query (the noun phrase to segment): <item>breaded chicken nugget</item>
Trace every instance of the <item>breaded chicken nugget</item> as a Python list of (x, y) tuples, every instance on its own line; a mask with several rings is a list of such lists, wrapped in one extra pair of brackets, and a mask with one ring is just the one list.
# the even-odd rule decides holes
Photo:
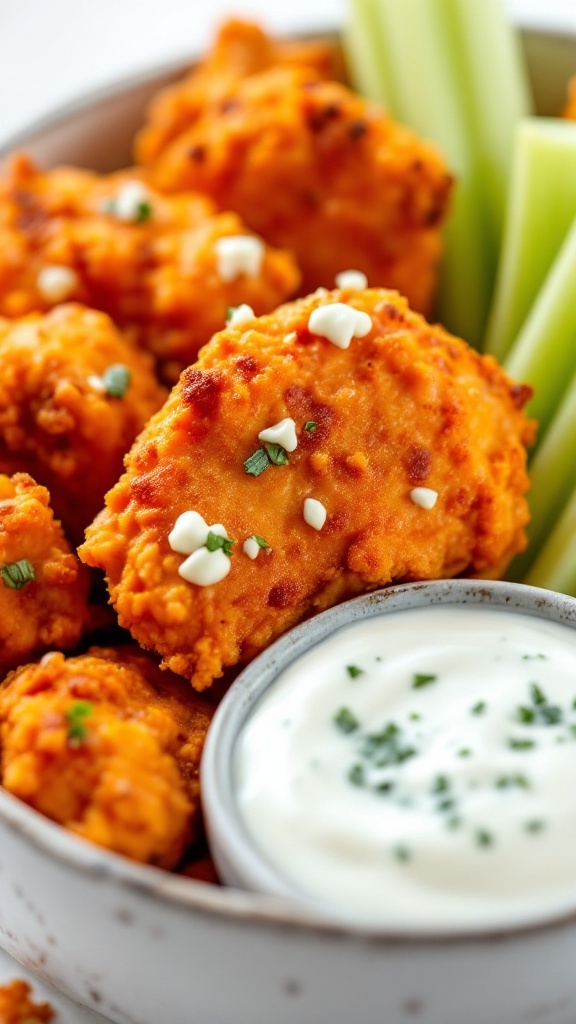
[(140, 429), (163, 402), (167, 392), (157, 383), (150, 356), (128, 344), (106, 315), (75, 305), (65, 305), (45, 315), (32, 314), (15, 321), (0, 320), (0, 472), (26, 471), (50, 490), (54, 509), (72, 539), (82, 540), (83, 530), (103, 504), (103, 497), (122, 472), (123, 458)]
[[(15, 317), (34, 310), (44, 310), (69, 299), (108, 313), (119, 327), (129, 328), (136, 342), (154, 353), (166, 379), (175, 380), (181, 369), (193, 361), (199, 348), (223, 325), (229, 308), (246, 302), (258, 313), (267, 312), (296, 291), (300, 278), (293, 255), (268, 248), (250, 233), (236, 213), (217, 213), (210, 199), (190, 194), (167, 198), (156, 194), (133, 170), (105, 176), (68, 167), (42, 173), (24, 157), (15, 158), (0, 184), (0, 315)], [(231, 260), (226, 248), (239, 243), (248, 253), (243, 262)]]
[(333, 287), (336, 274), (351, 267), (365, 272), (371, 285), (385, 285), (406, 294), (412, 306), (425, 313), (430, 307), (441, 249), (441, 224), (446, 213), (453, 180), (436, 149), (339, 83), (323, 81), (313, 69), (282, 67), (267, 70), (231, 84), (223, 98), (213, 101), (207, 96), (202, 114), (151, 159), (149, 134), (157, 134), (155, 120), (143, 131), (136, 149), (138, 160), (149, 164), (156, 187), (169, 192), (192, 188), (208, 195), (223, 209), (235, 209), (250, 227), (272, 243), (294, 251), (303, 274), (303, 290), (311, 291), (318, 286)]
[(181, 81), (161, 91), (152, 102), (149, 113), (149, 124), (138, 140), (139, 160), (147, 164), (153, 162), (169, 143), (177, 137), (203, 114), (208, 97), (212, 103), (226, 100), (227, 91), (239, 79), (276, 65), (301, 66), (314, 69), (323, 78), (331, 80), (342, 78), (343, 72), (341, 56), (336, 45), (327, 41), (296, 41), (290, 42), (273, 40), (256, 24), (236, 19), (231, 19), (220, 27), (212, 49), (204, 60), (190, 71)]
[(460, 573), (496, 576), (525, 544), (527, 474), (525, 445), (533, 438), (533, 426), (521, 411), (531, 389), (515, 386), (495, 362), (410, 311), (404, 299), (383, 290), (346, 291), (311, 296), (237, 328), (222, 331), (203, 349), (198, 364), (185, 371), (164, 408), (145, 428), (128, 457), (126, 474), (107, 496), (106, 507), (89, 529), (79, 556), (106, 571), (111, 598), (121, 622), (142, 645), (163, 654), (165, 664), (203, 690), (227, 666), (249, 659), (302, 618), (355, 594), (393, 582), (454, 576)]
[(178, 680), (163, 672), (141, 651), (92, 648), (87, 655), (66, 659), (59, 653), (46, 654), (38, 664), (28, 665), (9, 675), (0, 691), (0, 721), (2, 784), (7, 790), (82, 837), (138, 861), (171, 868), (179, 862), (188, 843), (196, 837), (199, 821), (199, 760), (213, 708)]
[(18, 979), (0, 987), (0, 1024), (48, 1024), (54, 1017), (54, 1011), (48, 1003), (34, 1003), (31, 998), (31, 988), (25, 981)]
[(73, 649), (78, 643), (88, 618), (87, 603), (87, 577), (84, 569), (68, 545), (60, 525), (54, 518), (47, 490), (26, 474), (18, 473), (11, 478), (0, 474), (0, 679), (10, 670), (22, 664), (50, 647), (65, 650)]
[(568, 82), (568, 99), (563, 113), (563, 117), (573, 120), (576, 120), (576, 75)]

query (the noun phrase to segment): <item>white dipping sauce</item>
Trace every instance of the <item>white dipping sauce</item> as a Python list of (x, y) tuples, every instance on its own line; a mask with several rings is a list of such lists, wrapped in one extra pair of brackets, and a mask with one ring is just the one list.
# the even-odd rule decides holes
[(473, 606), (429, 607), (387, 614), (351, 625), (323, 641), (281, 674), (245, 724), (236, 744), (234, 770), (239, 812), (254, 843), (296, 890), (346, 918), (402, 929), (449, 930), (518, 923), (576, 907), (576, 630), (524, 614)]

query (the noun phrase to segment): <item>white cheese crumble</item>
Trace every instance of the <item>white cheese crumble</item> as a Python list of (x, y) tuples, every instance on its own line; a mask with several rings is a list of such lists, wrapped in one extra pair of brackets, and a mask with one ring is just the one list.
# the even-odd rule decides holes
[(222, 524), (214, 524), (209, 526), (204, 519), (198, 512), (190, 510), (183, 513), (179, 516), (168, 538), (169, 545), (174, 552), (188, 555), (205, 546), (209, 532), (228, 538), (228, 534)]
[(284, 343), (291, 344), (297, 340), (297, 331), (293, 331), (288, 334), (283, 339)]
[(107, 204), (106, 208), (107, 212), (119, 220), (126, 223), (136, 223), (142, 218), (142, 205), (150, 203), (150, 193), (146, 186), (140, 181), (129, 181), (122, 186), (112, 201)]
[(69, 298), (79, 285), (79, 280), (75, 271), (67, 266), (54, 265), (44, 267), (37, 276), (36, 283), (39, 293), (47, 302), (56, 303), (62, 302)]
[(367, 335), (372, 327), (371, 317), (363, 311), (359, 311), (344, 303), (331, 303), (319, 307), (313, 311), (309, 318), (308, 327), (310, 332), (325, 338), (340, 349), (347, 349), (351, 342), (352, 338), (361, 338)]
[(434, 506), (438, 498), (438, 491), (424, 487), (418, 487), (410, 490), (410, 497), (412, 502), (424, 509), (431, 510)]
[(312, 498), (306, 498), (304, 502), (303, 511), (303, 517), (306, 523), (315, 529), (319, 531), (323, 528), (327, 517), (327, 512), (324, 506), (319, 500)]
[(236, 327), (248, 322), (255, 318), (254, 310), (247, 304), (242, 304), (232, 309), (230, 316), (226, 319), (226, 327)]
[(245, 540), (243, 547), (243, 551), (250, 559), (254, 560), (257, 558), (260, 551), (260, 546), (253, 535)]
[(222, 237), (216, 241), (215, 246), (218, 273), (221, 279), (226, 282), (231, 282), (243, 274), (249, 277), (256, 277), (260, 273), (265, 251), (265, 246), (261, 239), (248, 235)]
[(106, 393), (106, 388), (100, 376), (94, 375), (90, 375), (87, 379), (88, 385), (95, 391), (101, 394)]
[(276, 424), (261, 431), (258, 435), (259, 440), (273, 444), (278, 444), (288, 452), (291, 453), (297, 448), (296, 424), (292, 418), (285, 418)]
[(209, 586), (219, 582), (227, 576), (231, 568), (231, 559), (220, 549), (211, 552), (205, 547), (201, 547), (190, 555), (181, 565), (178, 571), (180, 576), (188, 582), (201, 586)]
[(351, 269), (342, 272), (336, 275), (335, 282), (338, 289), (352, 289), (363, 290), (368, 287), (368, 280), (365, 274), (360, 271)]

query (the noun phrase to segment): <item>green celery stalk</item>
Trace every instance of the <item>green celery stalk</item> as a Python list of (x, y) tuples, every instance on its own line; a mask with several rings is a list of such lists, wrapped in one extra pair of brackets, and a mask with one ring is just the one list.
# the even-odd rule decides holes
[(518, 127), (502, 253), (495, 293), (485, 341), (485, 350), (503, 360), (520, 331), (576, 214), (576, 124), (558, 119), (530, 118), (521, 122)]
[(393, 98), (393, 84), (389, 75), (373, 0), (350, 0), (347, 19), (343, 34), (343, 47), (349, 78), (355, 89), (365, 97), (390, 109), (394, 108)]
[(523, 326), (505, 361), (505, 367), (513, 379), (532, 385), (536, 391), (527, 408), (529, 413), (539, 421), (539, 440), (543, 438), (576, 367), (576, 254), (576, 221), (575, 219)]
[(524, 583), (576, 596), (576, 490), (574, 490), (557, 523), (531, 569), (524, 579)]

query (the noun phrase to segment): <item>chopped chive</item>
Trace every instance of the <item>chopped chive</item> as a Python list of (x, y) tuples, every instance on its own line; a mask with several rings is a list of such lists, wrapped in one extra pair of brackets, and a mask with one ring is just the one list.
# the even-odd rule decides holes
[(403, 863), (407, 863), (411, 858), (411, 852), (405, 845), (399, 845), (394, 848), (394, 855), (397, 860)]
[(491, 833), (484, 829), (478, 829), (475, 834), (475, 839), (478, 846), (483, 847), (488, 847), (492, 845), (494, 841), (493, 836)]
[(347, 665), (346, 668), (348, 674), (352, 679), (356, 678), (364, 673), (363, 669), (355, 665)]
[(454, 809), (456, 805), (455, 800), (451, 798), (447, 798), (439, 802), (437, 806), (437, 811), (449, 811)]
[(526, 654), (522, 655), (522, 660), (547, 660), (547, 656), (541, 653), (535, 654)]
[(485, 701), (480, 701), (474, 705), (471, 710), (471, 714), (478, 715), (483, 714), (487, 706)]
[(530, 785), (528, 779), (522, 773), (509, 776), (502, 776), (497, 779), (495, 783), (496, 787), (501, 789), (515, 787), (529, 789)]
[(2, 565), (0, 572), (4, 585), (10, 589), (19, 590), (27, 583), (35, 580), (35, 570), (28, 559), (23, 559), (16, 562)]
[(356, 763), (349, 769), (348, 778), (353, 785), (361, 787), (365, 784), (365, 777), (363, 765)]
[(436, 674), (418, 673), (414, 673), (412, 681), (412, 688), (420, 688), (430, 684), (437, 681), (438, 677)]
[(270, 546), (264, 538), (258, 535), (253, 535), (253, 538), (261, 549), (266, 550), (270, 550)]
[(461, 748), (458, 752), (458, 756), (462, 758), (471, 756), (471, 752), (472, 753), (470, 748)]
[(124, 364), (113, 364), (107, 368), (101, 377), (101, 381), (104, 388), (109, 397), (120, 399), (125, 397), (130, 384), (131, 376), (130, 370)]
[(524, 724), (530, 724), (534, 722), (535, 718), (535, 713), (534, 709), (524, 706), (518, 706), (518, 721)]
[(545, 826), (545, 822), (541, 819), (534, 819), (525, 823), (525, 830), (530, 833), (535, 834), (541, 832)]
[(307, 421), (304, 425), (304, 430), (310, 432), (316, 431), (315, 430), (317, 426), (317, 423), (313, 421)]
[(247, 474), (257, 477), (267, 469), (269, 465), (269, 459), (267, 453), (262, 448), (258, 448), (244, 463), (244, 467)]
[(533, 703), (536, 705), (542, 705), (546, 704), (546, 698), (543, 692), (537, 683), (531, 683), (530, 687), (530, 691)]
[(420, 721), (422, 717), (420, 713), (417, 712), (413, 712), (409, 714), (409, 719), (413, 721)]
[(445, 775), (440, 775), (436, 777), (436, 778), (432, 786), (432, 793), (438, 793), (445, 792), (450, 788), (450, 783), (448, 779)]
[(394, 787), (394, 783), (391, 781), (387, 781), (377, 784), (375, 788), (377, 792), (382, 793), (388, 793), (392, 791)]
[(138, 204), (134, 220), (136, 224), (141, 224), (149, 220), (152, 214), (152, 205), (149, 201), (143, 200), (138, 203)]
[(83, 721), (93, 713), (93, 706), (90, 702), (84, 701), (76, 701), (68, 710), (65, 715), (68, 726), (67, 736), (70, 746), (79, 746), (87, 737), (88, 733)]
[(341, 731), (346, 734), (350, 733), (358, 729), (359, 723), (357, 719), (348, 707), (342, 707), (334, 717), (334, 722)]
[(285, 449), (281, 445), (265, 442), (264, 445), (269, 459), (272, 464), (279, 466), (285, 465), (289, 463), (288, 455)]
[(534, 740), (519, 738), (517, 737), (513, 737), (508, 740), (508, 745), (510, 749), (517, 750), (525, 750), (532, 749), (536, 745)]
[(209, 552), (213, 552), (221, 549), (225, 555), (230, 556), (231, 554), (232, 546), (234, 545), (235, 541), (222, 536), (211, 531), (209, 531), (205, 545)]
[(238, 305), (234, 306), (228, 306), (226, 312), (225, 322), (227, 325), (232, 318), (234, 314), (240, 307)]

